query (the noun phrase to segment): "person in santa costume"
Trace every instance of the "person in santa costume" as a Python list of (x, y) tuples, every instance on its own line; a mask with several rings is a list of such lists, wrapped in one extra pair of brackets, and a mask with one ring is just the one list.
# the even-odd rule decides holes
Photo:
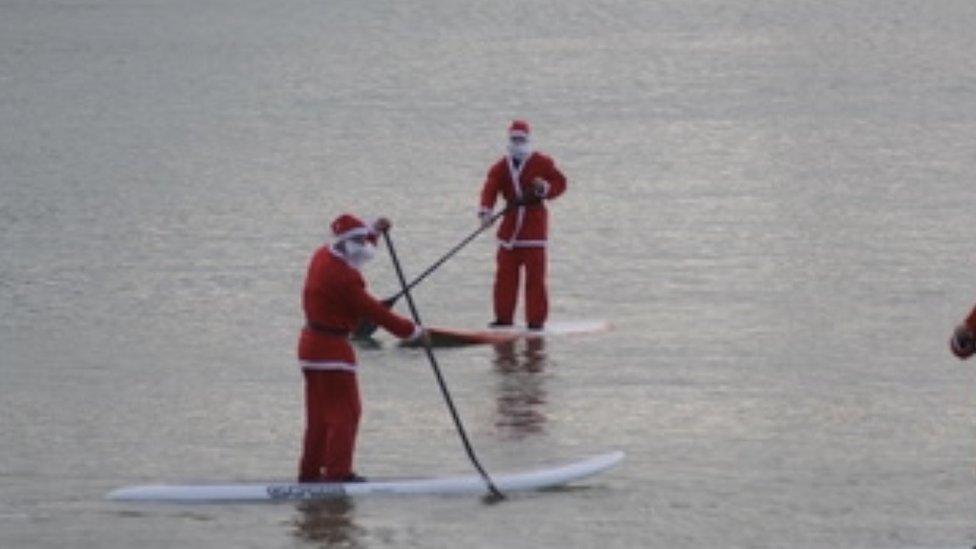
[(390, 229), (390, 222), (382, 217), (369, 227), (354, 215), (342, 214), (332, 222), (333, 243), (319, 248), (312, 257), (308, 269), (303, 292), (303, 306), (306, 322), (298, 341), (298, 356), (305, 380), (306, 426), (298, 478), (299, 482), (352, 482), (365, 480), (353, 471), (353, 456), (361, 409), (355, 354), (348, 336), (361, 320), (367, 320), (404, 339), (415, 339), (424, 336), (424, 330), (409, 319), (397, 315), (368, 293), (360, 268), (375, 255), (377, 234)]
[(508, 208), (497, 231), (499, 246), (496, 257), (496, 270), (493, 293), (495, 318), (490, 327), (503, 327), (512, 325), (516, 306), (521, 272), (525, 271), (525, 317), (529, 329), (542, 330), (548, 315), (548, 299), (546, 281), (546, 249), (548, 234), (548, 214), (545, 203), (561, 195), (566, 190), (567, 180), (549, 156), (533, 150), (529, 124), (522, 120), (514, 120), (508, 130), (507, 154), (492, 165), (483, 184), (478, 215), (483, 225), (491, 222), (493, 209), (499, 196), (503, 198)]
[(951, 351), (960, 359), (964, 360), (976, 353), (976, 306), (967, 317), (955, 330), (949, 342)]

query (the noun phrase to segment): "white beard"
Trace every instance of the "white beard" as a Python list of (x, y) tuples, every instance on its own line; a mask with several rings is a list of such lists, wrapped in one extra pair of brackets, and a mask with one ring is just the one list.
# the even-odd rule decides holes
[(369, 261), (374, 258), (376, 251), (376, 246), (370, 243), (361, 244), (351, 241), (345, 241), (344, 246), (345, 250), (344, 255), (347, 261), (358, 270)]
[(510, 142), (507, 146), (507, 150), (510, 156), (521, 162), (528, 158), (532, 153), (532, 147), (529, 142), (519, 143), (518, 144)]

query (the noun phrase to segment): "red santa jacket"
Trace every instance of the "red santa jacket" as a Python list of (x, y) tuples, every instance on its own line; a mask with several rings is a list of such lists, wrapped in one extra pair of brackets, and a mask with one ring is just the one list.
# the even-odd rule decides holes
[[(523, 162), (518, 170), (514, 166), (510, 156), (503, 157), (489, 169), (481, 194), (480, 207), (482, 211), (492, 211), (499, 193), (510, 205), (520, 198), (528, 203), (511, 209), (504, 215), (496, 235), (504, 247), (540, 247), (545, 246), (548, 234), (548, 213), (543, 200), (556, 198), (564, 192), (567, 184), (565, 176), (558, 170), (552, 158), (539, 152), (534, 152)], [(549, 182), (545, 194), (540, 197), (535, 194), (532, 183), (537, 177)]]
[(976, 306), (965, 320), (965, 325), (972, 331), (976, 334)]
[(316, 251), (310, 262), (304, 287), (303, 302), (306, 324), (301, 333), (298, 345), (298, 357), (303, 369), (354, 371), (356, 363), (355, 353), (348, 340), (349, 333), (365, 318), (399, 337), (406, 338), (416, 334), (420, 329), (411, 321), (392, 312), (367, 292), (365, 281), (359, 272), (329, 246), (323, 246)]

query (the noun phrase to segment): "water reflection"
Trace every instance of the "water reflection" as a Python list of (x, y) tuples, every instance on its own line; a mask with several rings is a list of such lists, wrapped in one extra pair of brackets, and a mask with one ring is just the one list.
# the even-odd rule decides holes
[(544, 388), (544, 372), (547, 361), (544, 338), (537, 338), (494, 344), (495, 356), (494, 361), (495, 371), (500, 374), (497, 386), (497, 417), (495, 425), (503, 435), (515, 438), (521, 438), (544, 432), (545, 415), (543, 409), (546, 402), (546, 392)]
[(293, 535), (300, 540), (315, 543), (322, 547), (345, 547), (356, 548), (365, 547), (363, 539), (365, 529), (355, 524), (353, 520), (354, 503), (352, 499), (346, 498), (298, 502), (296, 506), (299, 515), (293, 521), (294, 528)]

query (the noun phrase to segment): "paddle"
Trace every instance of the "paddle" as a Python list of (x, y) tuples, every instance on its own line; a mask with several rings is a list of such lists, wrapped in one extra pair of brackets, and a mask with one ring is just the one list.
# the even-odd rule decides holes
[[(475, 468), (484, 480), (491, 496), (497, 499), (504, 499), (504, 495), (496, 487), (478, 460), (469, 441), (462, 423), (445, 382), (429, 342), (424, 340), (423, 345), (440, 389), (454, 422), (464, 447), (469, 458)], [(415, 304), (409, 291), (410, 287), (407, 283), (390, 236), (388, 230), (382, 233), (392, 260), (397, 276), (402, 287), (402, 292), (406, 297), (411, 314), (415, 323), (422, 326), (421, 320)]]
[[(382, 300), (383, 305), (390, 309), (395, 304), (397, 300), (405, 294), (408, 290), (413, 288), (439, 267), (495, 222), (500, 217), (514, 206), (510, 205), (494, 214), (476, 230), (465, 238), (434, 263), (411, 282), (404, 287), (401, 291), (389, 298)], [(369, 339), (379, 326), (364, 320), (359, 325), (351, 336), (356, 339)]]

